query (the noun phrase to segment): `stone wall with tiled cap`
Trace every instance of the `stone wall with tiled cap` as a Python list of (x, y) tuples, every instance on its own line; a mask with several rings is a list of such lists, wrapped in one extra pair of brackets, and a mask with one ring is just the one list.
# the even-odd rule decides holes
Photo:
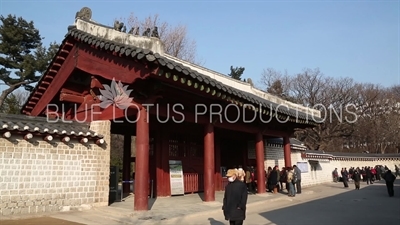
[(103, 135), (104, 140), (103, 144), (91, 142), (83, 143), (77, 139), (71, 139), (69, 143), (64, 143), (58, 138), (48, 141), (43, 140), (43, 136), (35, 136), (28, 140), (23, 139), (23, 134), (13, 133), (11, 137), (5, 138), (2, 131), (0, 138), (0, 216), (19, 214), (31, 214), (54, 211), (65, 211), (75, 208), (90, 207), (96, 205), (108, 205), (108, 191), (110, 148), (110, 121), (98, 121), (91, 124), (90, 129), (95, 132)]

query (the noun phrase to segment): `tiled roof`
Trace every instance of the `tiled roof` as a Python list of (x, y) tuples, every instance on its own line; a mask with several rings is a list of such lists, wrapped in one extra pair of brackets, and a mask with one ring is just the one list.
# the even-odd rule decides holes
[(337, 157), (349, 158), (353, 157), (360, 158), (380, 158), (385, 157), (390, 158), (392, 157), (396, 158), (400, 158), (400, 154), (393, 153), (391, 154), (381, 154), (359, 153), (339, 152), (328, 152), (313, 150), (307, 150), (306, 149), (305, 154), (326, 156), (330, 156), (334, 158)]
[(55, 122), (48, 121), (46, 117), (37, 117), (21, 115), (5, 114), (0, 114), (0, 131), (4, 132), (5, 131), (15, 132), (22, 133), (28, 133), (47, 134), (52, 135), (67, 136), (93, 138), (103, 138), (103, 136), (94, 132), (89, 129), (89, 125), (71, 121), (66, 122), (60, 121), (53, 121)]
[[(163, 69), (170, 70), (174, 70), (200, 82), (206, 85), (209, 85), (214, 88), (227, 94), (232, 95), (249, 102), (254, 105), (260, 105), (265, 109), (275, 112), (276, 111), (282, 115), (291, 116), (293, 121), (297, 118), (296, 122), (308, 124), (316, 124), (319, 118), (305, 113), (283, 107), (278, 107), (278, 104), (262, 98), (254, 94), (243, 91), (224, 84), (212, 78), (202, 74), (183, 65), (167, 58), (157, 53), (155, 53), (148, 49), (144, 49), (130, 45), (118, 43), (105, 39), (97, 37), (77, 29), (76, 26), (69, 26), (66, 38), (72, 37), (84, 43), (94, 46), (99, 49), (109, 51), (113, 51), (122, 55), (140, 60), (146, 60), (149, 62), (157, 62)], [(37, 84), (40, 85), (40, 80)]]
[[(292, 148), (302, 150), (306, 150), (307, 148), (302, 142), (295, 138), (290, 138), (290, 143), (292, 147)], [(283, 138), (269, 138), (271, 139), (267, 139), (267, 142), (271, 144), (274, 144), (283, 145)]]

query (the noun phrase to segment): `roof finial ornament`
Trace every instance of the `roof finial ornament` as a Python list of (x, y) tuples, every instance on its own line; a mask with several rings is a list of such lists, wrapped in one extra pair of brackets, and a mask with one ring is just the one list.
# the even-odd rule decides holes
[(150, 28), (148, 28), (143, 32), (142, 36), (144, 36), (149, 37), (150, 35)]
[(135, 27), (132, 27), (129, 31), (128, 33), (134, 35), (139, 35), (139, 28), (138, 26), (135, 30)]
[(117, 19), (114, 23), (114, 29), (118, 31), (122, 32), (122, 30), (124, 27), (125, 27), (125, 30), (126, 32), (126, 28), (124, 25), (124, 23), (123, 22), (119, 22)]
[(152, 31), (151, 37), (159, 38), (158, 28), (159, 27), (155, 26)]
[(81, 10), (76, 13), (75, 19), (80, 19), (87, 20), (91, 20), (92, 14), (92, 13), (91, 9), (87, 7), (83, 7)]
[(254, 84), (251, 78), (248, 78), (247, 80), (247, 84), (248, 83), (252, 86), (254, 86)]

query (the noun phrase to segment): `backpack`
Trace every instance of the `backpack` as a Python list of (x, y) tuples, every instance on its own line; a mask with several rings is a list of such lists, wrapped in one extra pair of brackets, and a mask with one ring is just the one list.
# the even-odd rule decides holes
[(292, 183), (296, 183), (298, 181), (297, 172), (293, 172), (293, 174)]

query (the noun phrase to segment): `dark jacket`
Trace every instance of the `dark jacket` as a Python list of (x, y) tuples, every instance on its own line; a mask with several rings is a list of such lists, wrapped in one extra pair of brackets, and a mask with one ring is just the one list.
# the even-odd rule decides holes
[(344, 171), (341, 171), (341, 173), (343, 180), (348, 180), (348, 173), (345, 169)]
[(355, 182), (359, 182), (361, 180), (361, 176), (359, 172), (358, 171), (354, 171), (353, 176), (352, 174), (352, 178)]
[(294, 171), (295, 174), (296, 172), (297, 180), (301, 180), (301, 170), (297, 167), (296, 167), (293, 169)]
[(366, 169), (366, 176), (369, 178), (373, 177), (372, 176), (371, 169)]
[(279, 172), (275, 170), (273, 170), (272, 172), (271, 170), (270, 176), (268, 178), (268, 183), (271, 185), (276, 185), (278, 182), (278, 178), (279, 174), (278, 174)]
[(222, 209), (226, 220), (234, 221), (241, 220), (245, 220), (246, 216), (246, 210), (247, 198), (248, 194), (247, 191), (247, 187), (245, 183), (240, 181), (236, 179), (235, 181), (230, 183), (225, 187), (225, 191), (224, 196)]
[(384, 178), (386, 182), (387, 183), (394, 183), (394, 182), (396, 178), (390, 170), (388, 170), (384, 175), (383, 179)]

